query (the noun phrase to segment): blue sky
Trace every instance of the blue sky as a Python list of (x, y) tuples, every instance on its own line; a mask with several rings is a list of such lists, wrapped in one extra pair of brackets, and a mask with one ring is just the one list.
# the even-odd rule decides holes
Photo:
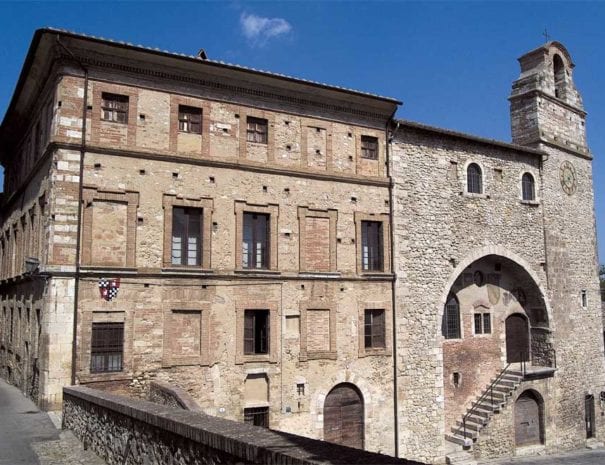
[(574, 78), (588, 112), (587, 127), (589, 147), (593, 150), (597, 224), (601, 262), (605, 263), (605, 96), (603, 89), (605, 72), (605, 2), (377, 2), (306, 2), (0, 2), (0, 116), (6, 110), (34, 31), (38, 27), (52, 26), (193, 55), (203, 47), (211, 58), (399, 98), (404, 104), (396, 116), (500, 140), (510, 141), (508, 97), (512, 81), (518, 77), (519, 70), (516, 58), (544, 42), (543, 29), (567, 47), (576, 63)]

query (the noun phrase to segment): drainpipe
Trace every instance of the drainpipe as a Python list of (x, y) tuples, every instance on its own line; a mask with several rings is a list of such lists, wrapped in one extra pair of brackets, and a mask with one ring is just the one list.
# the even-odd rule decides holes
[(399, 122), (392, 133), (390, 133), (390, 127), (394, 121), (394, 117), (397, 110), (397, 107), (391, 115), (387, 122), (385, 127), (386, 141), (386, 163), (387, 177), (389, 181), (389, 220), (390, 242), (390, 255), (391, 271), (393, 275), (391, 291), (392, 309), (392, 343), (393, 365), (393, 386), (394, 442), (394, 447), (395, 457), (399, 457), (398, 402), (397, 362), (397, 347), (396, 304), (396, 291), (397, 275), (395, 267), (395, 259), (394, 210), (394, 184), (391, 175), (390, 147), (394, 136), (399, 127)]
[(87, 69), (81, 62), (60, 40), (60, 36), (58, 34), (56, 41), (59, 46), (68, 53), (75, 63), (77, 63), (84, 73), (84, 90), (82, 112), (82, 120), (79, 168), (79, 176), (78, 197), (77, 230), (75, 259), (73, 322), (72, 360), (71, 373), (71, 386), (76, 384), (77, 337), (78, 311), (79, 286), (80, 274), (81, 227), (82, 219), (83, 180), (84, 170), (84, 161), (86, 149), (87, 111), (89, 74)]

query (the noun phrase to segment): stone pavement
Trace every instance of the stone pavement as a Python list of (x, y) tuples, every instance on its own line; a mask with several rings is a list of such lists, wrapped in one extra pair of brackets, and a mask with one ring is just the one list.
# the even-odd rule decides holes
[(39, 410), (35, 404), (23, 396), (19, 390), (0, 379), (0, 465), (106, 465), (103, 461), (90, 451), (84, 451), (80, 443), (71, 432), (58, 430), (50, 419), (49, 415)]
[(601, 465), (605, 464), (605, 449), (601, 448), (596, 450), (582, 449), (566, 453), (554, 455), (531, 457), (522, 457), (502, 459), (483, 462), (478, 462), (482, 465), (571, 465)]

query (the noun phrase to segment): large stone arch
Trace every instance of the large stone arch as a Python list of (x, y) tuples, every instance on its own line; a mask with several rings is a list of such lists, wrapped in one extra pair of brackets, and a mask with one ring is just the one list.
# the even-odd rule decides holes
[(477, 261), (490, 255), (503, 257), (515, 263), (525, 271), (529, 275), (540, 292), (546, 308), (549, 323), (551, 331), (554, 332), (554, 321), (551, 308), (545, 288), (542, 286), (540, 278), (527, 261), (520, 256), (499, 245), (491, 245), (476, 249), (467, 255), (456, 267), (450, 275), (449, 280), (443, 285), (438, 304), (437, 319), (435, 327), (437, 332), (435, 340), (436, 342), (436, 349), (440, 350), (442, 345), (441, 326), (444, 308), (450, 291), (459, 275), (470, 265)]

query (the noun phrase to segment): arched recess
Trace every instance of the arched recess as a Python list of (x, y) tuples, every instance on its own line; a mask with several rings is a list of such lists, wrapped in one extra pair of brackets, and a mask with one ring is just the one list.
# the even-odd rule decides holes
[(545, 306), (550, 332), (555, 330), (553, 318), (552, 317), (552, 310), (545, 291), (542, 285), (539, 277), (526, 260), (520, 256), (498, 245), (490, 245), (475, 250), (468, 254), (456, 267), (442, 289), (442, 293), (437, 304), (438, 306), (437, 318), (435, 328), (437, 332), (436, 345), (437, 350), (441, 347), (441, 335), (442, 329), (441, 325), (446, 302), (450, 294), (451, 289), (458, 278), (468, 266), (482, 258), (492, 255), (505, 258), (515, 263), (526, 272), (529, 277), (539, 290)]
[(536, 391), (531, 389), (525, 391), (515, 400), (514, 410), (515, 447), (545, 444), (544, 403), (542, 396)]
[(355, 385), (348, 383), (342, 383), (335, 386), (328, 394), (325, 399), (323, 415), (324, 423), (324, 440), (330, 442), (360, 449), (364, 449), (364, 435), (365, 429), (364, 406), (363, 396), (359, 390)]
[(563, 60), (559, 54), (553, 54), (553, 70), (555, 89), (555, 96), (562, 99), (565, 98), (566, 84), (567, 79), (566, 74), (566, 69)]

